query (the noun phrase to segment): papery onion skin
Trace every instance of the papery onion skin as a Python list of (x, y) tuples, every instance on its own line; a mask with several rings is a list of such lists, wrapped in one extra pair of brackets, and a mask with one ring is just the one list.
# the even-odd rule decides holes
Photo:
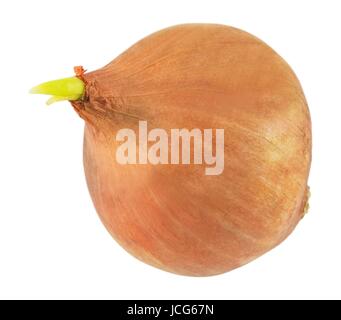
[[(298, 80), (288, 64), (266, 44), (246, 32), (222, 25), (202, 24), (186, 24), (164, 29), (140, 41), (102, 69), (82, 75), (86, 85), (86, 99), (72, 103), (80, 116), (86, 120), (84, 147), (84, 163), (86, 176), (91, 196), (101, 219), (110, 233), (125, 249), (144, 262), (164, 270), (182, 275), (201, 276), (220, 274), (245, 264), (275, 247), (289, 235), (303, 216), (307, 198), (307, 182), (311, 160), (311, 123), (307, 103)], [(210, 176), (204, 175), (204, 165), (119, 165), (114, 158), (119, 143), (115, 139), (115, 133), (122, 128), (130, 128), (138, 132), (138, 119), (148, 121), (149, 128), (225, 128), (225, 167), (222, 175)]]

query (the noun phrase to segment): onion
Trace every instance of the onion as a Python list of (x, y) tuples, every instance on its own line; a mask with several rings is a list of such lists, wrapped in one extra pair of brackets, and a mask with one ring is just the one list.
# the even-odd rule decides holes
[[(141, 40), (103, 68), (87, 73), (77, 67), (77, 77), (53, 81), (34, 88), (31, 92), (52, 94), (50, 101), (70, 100), (78, 114), (85, 120), (84, 155), (85, 174), (92, 199), (102, 222), (117, 242), (138, 259), (161, 269), (182, 275), (205, 276), (223, 273), (248, 263), (276, 246), (289, 235), (304, 215), (308, 197), (307, 181), (311, 162), (311, 124), (307, 103), (298, 80), (288, 64), (264, 42), (245, 32), (228, 26), (205, 24), (187, 24), (164, 29)], [(152, 141), (142, 141), (141, 123), (147, 123), (148, 131), (158, 128), (170, 135), (172, 129), (213, 129), (212, 142), (219, 129), (223, 129), (223, 170), (214, 174), (205, 174), (208, 164), (193, 163), (194, 148), (190, 149), (191, 163), (175, 165), (166, 161), (162, 165), (140, 160), (145, 156), (139, 142), (144, 143), (144, 147), (152, 148)], [(122, 165), (117, 159), (117, 154), (123, 143), (117, 139), (117, 133), (125, 127), (136, 133), (136, 154), (130, 164)], [(134, 148), (131, 141), (127, 146)]]

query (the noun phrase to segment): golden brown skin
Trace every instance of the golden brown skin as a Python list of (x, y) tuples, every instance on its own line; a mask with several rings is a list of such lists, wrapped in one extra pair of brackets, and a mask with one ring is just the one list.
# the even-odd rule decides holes
[[(206, 24), (191, 24), (172, 27), (158, 32), (140, 41), (102, 69), (82, 75), (88, 84), (85, 101), (74, 103), (79, 113), (86, 121), (84, 149), (84, 164), (89, 189), (96, 208), (106, 228), (125, 249), (144, 262), (165, 270), (184, 275), (205, 276), (223, 273), (249, 262), (276, 246), (288, 236), (302, 217), (307, 197), (307, 182), (311, 159), (311, 123), (306, 101), (298, 80), (286, 62), (263, 42), (248, 33), (227, 26)], [(119, 143), (115, 141), (116, 132), (121, 128), (137, 129), (139, 119), (148, 121), (148, 128), (225, 128), (225, 170), (219, 176), (205, 176), (204, 165), (119, 165), (114, 158)]]

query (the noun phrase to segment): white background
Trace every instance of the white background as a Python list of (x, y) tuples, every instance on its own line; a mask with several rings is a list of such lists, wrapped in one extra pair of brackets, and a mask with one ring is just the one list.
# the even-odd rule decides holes
[[(156, 298), (213, 299), (341, 298), (341, 171), (341, 116), (340, 93), (341, 76), (340, 17), (341, 1), (197, 1), (126, 1), (15, 1), (0, 1), (0, 259), (0, 298), (57, 298), (152, 299)], [(100, 222), (88, 194), (82, 167), (82, 146), (83, 124), (67, 102), (56, 104), (50, 107), (44, 105), (46, 97), (28, 95), (29, 88), (43, 81), (73, 75), (73, 65), (84, 65), (89, 71), (102, 67), (139, 39), (161, 28), (184, 22), (213, 22), (235, 26), (250, 32), (264, 40), (285, 58), (293, 68), (301, 81), (311, 110), (313, 125), (313, 162), (310, 181), (312, 191), (311, 210), (288, 239), (277, 248), (248, 265), (224, 275), (205, 278), (193, 278), (174, 275), (153, 268), (138, 261), (128, 254), (113, 241)]]

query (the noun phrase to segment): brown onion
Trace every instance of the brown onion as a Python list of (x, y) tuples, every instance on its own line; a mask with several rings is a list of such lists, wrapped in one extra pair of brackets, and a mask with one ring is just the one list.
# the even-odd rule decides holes
[[(206, 276), (226, 272), (247, 263), (275, 247), (289, 235), (303, 216), (308, 194), (307, 182), (311, 159), (311, 124), (307, 103), (298, 80), (286, 62), (266, 44), (250, 34), (231, 27), (208, 24), (186, 24), (165, 29), (144, 38), (106, 66), (96, 71), (78, 75), (85, 83), (85, 94), (82, 99), (71, 103), (85, 121), (84, 156), (85, 174), (92, 199), (102, 221), (113, 237), (129, 252), (139, 259), (158, 268), (179, 274), (195, 276)], [(138, 133), (139, 120), (148, 121), (148, 129), (163, 128), (168, 132), (173, 128), (201, 129), (224, 128), (224, 171), (218, 175), (204, 175), (205, 164), (155, 165), (150, 163), (122, 165), (116, 161), (116, 152), (121, 144), (114, 137), (121, 128), (129, 128)]]

